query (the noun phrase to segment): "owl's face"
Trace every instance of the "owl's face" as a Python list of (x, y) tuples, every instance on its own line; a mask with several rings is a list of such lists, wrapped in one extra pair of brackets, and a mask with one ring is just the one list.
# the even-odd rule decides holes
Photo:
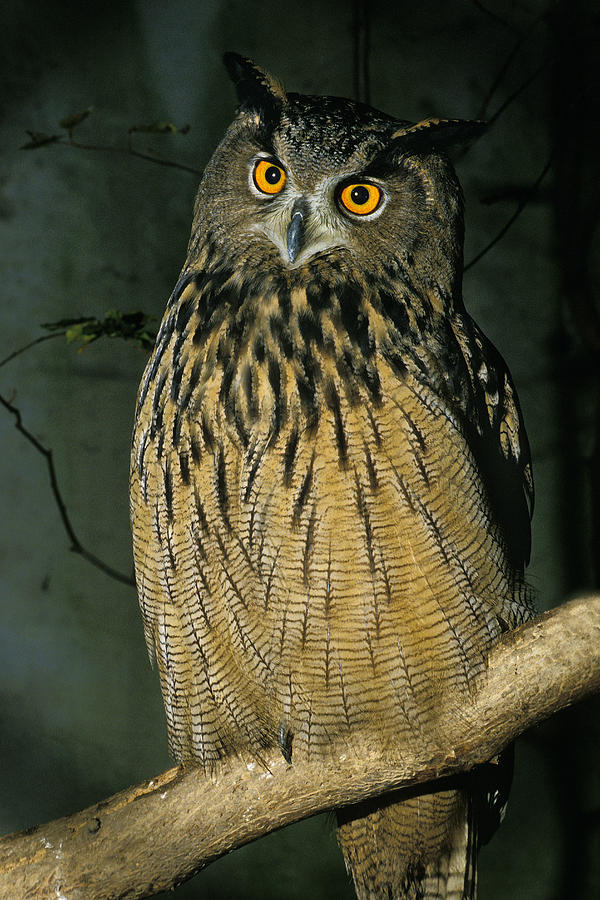
[(229, 54), (226, 62), (237, 85), (241, 103), (238, 114), (207, 167), (197, 198), (194, 233), (209, 234), (222, 252), (289, 273), (303, 269), (318, 257), (333, 260), (337, 266), (358, 266), (368, 274), (374, 260), (396, 259), (412, 271), (420, 257), (439, 270), (441, 265), (456, 270), (462, 259), (462, 194), (449, 161), (437, 145), (452, 139), (463, 123), (434, 120), (414, 126), (361, 104), (340, 98), (287, 94), (278, 82), (246, 60)]

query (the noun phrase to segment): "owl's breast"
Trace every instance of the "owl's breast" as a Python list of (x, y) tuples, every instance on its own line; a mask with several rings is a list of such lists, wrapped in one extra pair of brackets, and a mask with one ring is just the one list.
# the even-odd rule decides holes
[[(208, 384), (202, 409), (182, 427), (180, 447), (194, 459), (189, 481), (172, 501), (171, 544), (186, 578), (169, 589), (191, 621), (208, 670), (218, 666), (225, 646), (236, 677), (250, 681), (263, 693), (275, 717), (294, 733), (296, 748), (331, 741), (335, 735), (373, 729), (382, 736), (435, 727), (448, 686), (466, 690), (485, 665), (486, 653), (498, 634), (498, 598), (510, 593), (510, 576), (490, 518), (475, 462), (455, 422), (409, 376), (401, 382), (392, 370), (380, 364), (380, 398), (348, 396), (339, 375), (322, 362), (311, 400), (299, 397), (297, 363), (291, 361), (255, 384), (251, 399), (257, 408), (252, 426), (248, 389), (242, 377), (228, 413), (218, 390)], [(194, 582), (194, 611), (190, 611), (190, 584)]]
[(210, 759), (241, 746), (257, 747), (293, 733), (295, 752), (338, 742), (338, 738), (368, 731), (384, 742), (437, 728), (448, 687), (468, 692), (500, 630), (499, 620), (514, 620), (515, 585), (473, 453), (452, 412), (424, 383), (376, 351), (376, 317), (350, 318), (342, 329), (361, 352), (347, 353), (339, 338), (340, 328), (334, 317), (304, 316), (302, 305), (309, 292), (290, 293), (290, 315), (283, 319), (280, 298), (266, 298), (260, 313), (244, 325), (243, 338), (234, 344), (235, 322), (223, 320), (195, 354), (183, 351), (165, 377), (156, 365), (154, 388), (143, 400), (134, 446), (132, 513), (136, 567), (148, 642), (159, 659), (174, 753)]

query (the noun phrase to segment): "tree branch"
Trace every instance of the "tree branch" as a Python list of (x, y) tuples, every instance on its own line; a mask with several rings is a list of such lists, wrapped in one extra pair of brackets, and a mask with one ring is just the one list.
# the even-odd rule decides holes
[(463, 273), (470, 269), (500, 241), (523, 211), (535, 194), (539, 186), (552, 165), (553, 159), (553, 153), (551, 153), (542, 170), (531, 187), (525, 191), (514, 212), (493, 239), (467, 263), (463, 266)]
[(337, 745), (328, 759), (312, 758), (287, 764), (278, 750), (267, 753), (262, 763), (238, 757), (223, 771), (209, 779), (199, 768), (175, 768), (75, 814), (0, 840), (0, 897), (82, 900), (147, 897), (176, 885), (227, 852), (269, 832), (316, 813), (383, 793), (453, 775), (488, 761), (525, 730), (572, 703), (600, 690), (600, 595), (576, 599), (503, 636), (490, 655), (488, 670), (469, 703), (450, 696), (442, 730), (412, 747), (386, 753), (364, 734), (356, 736), (351, 749)]
[(75, 532), (67, 511), (66, 505), (59, 487), (52, 450), (44, 446), (23, 424), (20, 410), (0, 393), (0, 403), (14, 418), (16, 428), (46, 461), (51, 490), (55, 500), (64, 529), (71, 542), (71, 551), (80, 555), (90, 563), (114, 579), (130, 586), (135, 586), (135, 579), (133, 575), (128, 576), (109, 565), (83, 546)]

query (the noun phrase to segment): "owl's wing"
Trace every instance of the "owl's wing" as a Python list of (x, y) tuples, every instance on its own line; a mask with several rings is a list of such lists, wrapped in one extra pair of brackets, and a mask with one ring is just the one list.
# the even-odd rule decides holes
[(507, 366), (499, 352), (467, 315), (458, 317), (452, 326), (462, 357), (461, 365), (450, 367), (455, 373), (454, 396), (460, 398), (464, 421), (463, 428), (472, 451), (477, 461), (481, 475), (497, 525), (501, 533), (508, 560), (514, 571), (521, 576), (530, 558), (531, 542), (530, 522), (534, 503), (534, 489), (529, 445), (518, 399), (512, 378)]
[[(522, 586), (504, 606), (499, 622), (503, 630), (515, 627), (533, 614), (530, 591), (524, 584), (523, 574), (530, 557), (531, 541), (530, 523), (534, 504), (534, 488), (529, 444), (518, 399), (510, 371), (500, 353), (469, 316), (464, 314), (453, 321), (452, 330), (460, 351), (460, 364), (447, 367), (451, 389), (463, 413), (463, 429), (476, 460), (494, 518), (500, 531), (507, 559)], [(512, 744), (490, 762), (477, 768), (470, 776), (472, 831), (478, 848), (489, 841), (503, 820), (513, 777), (514, 749)]]

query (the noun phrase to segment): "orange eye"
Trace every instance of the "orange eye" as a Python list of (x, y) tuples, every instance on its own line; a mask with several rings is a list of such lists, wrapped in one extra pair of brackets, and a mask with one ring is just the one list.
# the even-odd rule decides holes
[(380, 204), (383, 195), (381, 190), (373, 184), (367, 183), (352, 183), (345, 186), (341, 192), (340, 197), (340, 201), (343, 207), (348, 211), (357, 215), (367, 215), (375, 211)]
[(286, 182), (286, 174), (283, 168), (268, 160), (260, 159), (255, 165), (253, 172), (253, 180), (256, 187), (260, 192), (270, 195), (274, 195), (281, 192)]

